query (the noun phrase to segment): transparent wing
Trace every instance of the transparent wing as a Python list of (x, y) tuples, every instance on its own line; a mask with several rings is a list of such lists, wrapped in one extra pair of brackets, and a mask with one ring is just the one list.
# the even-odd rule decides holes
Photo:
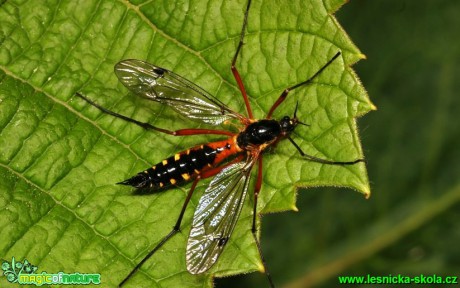
[(184, 78), (168, 70), (161, 68), (140, 60), (131, 59), (118, 62), (115, 67), (115, 72), (120, 81), (131, 91), (136, 94), (167, 105), (182, 115), (189, 119), (200, 121), (209, 124), (217, 125), (231, 118), (235, 118), (240, 120), (245, 117), (231, 110), (220, 101), (209, 93), (203, 89)]
[(255, 161), (255, 157), (248, 157), (248, 160), (230, 165), (221, 171), (211, 182), (201, 198), (194, 215), (193, 222), (188, 241), (186, 255), (187, 268), (190, 273), (197, 274), (207, 271), (217, 260), (224, 248), (232, 232), (239, 217), (248, 188), (250, 173)]

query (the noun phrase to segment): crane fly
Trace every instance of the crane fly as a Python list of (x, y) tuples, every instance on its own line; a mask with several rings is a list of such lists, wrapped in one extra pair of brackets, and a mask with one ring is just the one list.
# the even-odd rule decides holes
[(115, 72), (119, 80), (134, 94), (160, 103), (171, 108), (185, 118), (206, 124), (216, 126), (230, 120), (235, 120), (240, 127), (237, 133), (226, 130), (212, 129), (182, 129), (174, 131), (161, 128), (128, 117), (106, 109), (79, 93), (77, 95), (103, 112), (140, 126), (145, 129), (176, 136), (211, 134), (225, 136), (223, 140), (202, 144), (180, 152), (133, 176), (117, 184), (155, 191), (188, 182), (192, 184), (173, 229), (144, 257), (119, 285), (123, 286), (150, 257), (172, 237), (180, 231), (181, 224), (186, 208), (199, 181), (208, 178), (212, 179), (200, 199), (194, 214), (186, 250), (186, 269), (193, 274), (203, 273), (210, 269), (217, 261), (228, 241), (236, 224), (249, 188), (249, 180), (253, 166), (258, 166), (254, 190), (254, 198), (252, 222), (252, 231), (269, 284), (274, 288), (274, 283), (267, 269), (256, 233), (257, 202), (262, 183), (262, 164), (263, 152), (269, 147), (276, 145), (280, 140), (288, 139), (303, 157), (310, 161), (333, 165), (352, 165), (365, 160), (359, 159), (351, 161), (333, 161), (305, 154), (290, 136), (299, 124), (306, 125), (297, 118), (297, 104), (292, 117), (287, 115), (278, 120), (272, 119), (272, 115), (292, 90), (308, 84), (342, 54), (338, 52), (313, 75), (306, 80), (284, 90), (272, 106), (265, 118), (260, 120), (254, 119), (247, 94), (236, 65), (243, 43), (251, 1), (249, 0), (247, 6), (238, 45), (231, 64), (231, 70), (244, 100), (247, 116), (234, 111), (202, 88), (169, 70), (138, 60), (124, 60), (115, 65)]

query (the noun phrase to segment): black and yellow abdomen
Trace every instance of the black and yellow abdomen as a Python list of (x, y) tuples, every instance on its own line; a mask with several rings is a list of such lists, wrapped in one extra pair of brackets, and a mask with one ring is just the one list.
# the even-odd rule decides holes
[(117, 184), (128, 185), (138, 188), (147, 188), (158, 189), (167, 187), (171, 185), (180, 184), (196, 177), (203, 171), (214, 167), (239, 150), (234, 143), (234, 138), (211, 143), (204, 145), (198, 146), (176, 154), (162, 161), (148, 169), (139, 173), (133, 177)]

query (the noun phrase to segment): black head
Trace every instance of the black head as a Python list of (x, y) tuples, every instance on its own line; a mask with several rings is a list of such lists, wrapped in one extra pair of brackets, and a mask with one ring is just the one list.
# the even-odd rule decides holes
[(289, 135), (295, 128), (298, 124), (309, 126), (309, 125), (299, 121), (296, 115), (298, 107), (298, 102), (297, 102), (294, 113), (294, 115), (292, 118), (288, 116), (284, 116), (279, 122), (281, 127), (282, 133), (285, 135)]
[(279, 121), (280, 123), (281, 129), (283, 134), (289, 134), (294, 130), (298, 123), (296, 120), (296, 118), (290, 118), (289, 116), (285, 116)]

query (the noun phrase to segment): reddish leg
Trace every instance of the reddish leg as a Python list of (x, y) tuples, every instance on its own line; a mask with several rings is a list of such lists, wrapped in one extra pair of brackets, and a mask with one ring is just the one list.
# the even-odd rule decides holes
[(273, 105), (269, 111), (267, 115), (267, 119), (270, 119), (272, 115), (277, 108), (286, 98), (290, 91), (302, 86), (309, 84), (316, 77), (327, 67), (337, 58), (338, 58), (341, 53), (342, 52), (338, 52), (322, 67), (311, 77), (305, 81), (299, 83), (290, 87), (285, 89), (281, 94), (277, 100)]
[(223, 130), (205, 129), (182, 129), (178, 130), (172, 132), (174, 133), (170, 135), (177, 136), (195, 135), (204, 134), (212, 134), (221, 135), (234, 136), (235, 134), (231, 132)]
[(94, 102), (81, 94), (77, 92), (76, 95), (83, 99), (90, 104), (105, 113), (124, 120), (135, 124), (147, 130), (154, 130), (163, 133), (175, 136), (200, 135), (198, 134), (212, 134), (221, 135), (234, 136), (235, 134), (228, 131), (221, 130), (207, 129), (182, 129), (174, 131), (161, 128), (157, 127), (145, 122), (141, 122), (136, 120), (120, 114), (107, 109)]
[(251, 0), (248, 1), (248, 2), (246, 11), (244, 17), (242, 31), (241, 31), (239, 43), (235, 54), (232, 61), (231, 69), (235, 79), (243, 96), (248, 115), (249, 119), (253, 119), (253, 116), (251, 108), (247, 94), (243, 83), (239, 73), (236, 67), (236, 62), (240, 51), (242, 47), (246, 28), (249, 10), (251, 4)]
[(257, 238), (257, 228), (256, 224), (257, 210), (258, 196), (261, 188), (262, 182), (262, 165), (263, 161), (262, 159), (262, 155), (260, 155), (258, 159), (258, 167), (257, 178), (254, 191), (254, 198), (253, 215), (252, 228), (251, 230), (255, 240), (258, 250), (264, 269), (266, 275), (268, 279), (270, 286), (270, 287), (274, 288), (275, 287), (273, 281), (273, 280), (267, 268), (266, 262), (263, 256), (261, 247), (260, 243)]

